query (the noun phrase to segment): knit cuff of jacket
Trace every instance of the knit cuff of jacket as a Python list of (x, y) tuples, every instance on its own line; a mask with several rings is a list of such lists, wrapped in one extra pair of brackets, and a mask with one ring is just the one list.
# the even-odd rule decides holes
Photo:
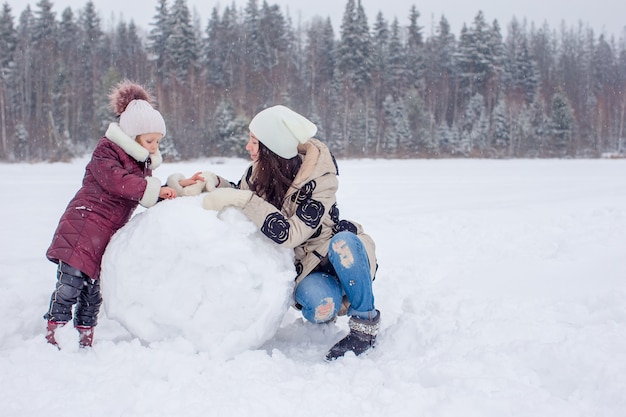
[(184, 175), (181, 173), (176, 173), (169, 175), (165, 185), (175, 190), (177, 196), (182, 196), (184, 193), (184, 188), (180, 185), (179, 181), (185, 179)]
[(158, 200), (161, 187), (161, 183), (159, 179), (155, 177), (146, 177), (147, 184), (143, 196), (139, 202), (140, 205), (147, 208), (154, 206)]

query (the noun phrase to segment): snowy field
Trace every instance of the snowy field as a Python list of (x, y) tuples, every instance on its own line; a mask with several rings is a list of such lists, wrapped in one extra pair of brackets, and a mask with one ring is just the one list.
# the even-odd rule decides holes
[[(55, 266), (44, 257), (61, 213), (81, 183), (86, 157), (67, 164), (0, 164), (0, 184), (3, 194), (0, 210), (0, 298), (0, 414), (5, 417), (34, 416), (85, 417), (304, 416), (569, 417), (624, 417), (626, 408), (626, 160), (463, 160), (339, 161), (340, 175), (339, 206), (343, 217), (361, 222), (376, 241), (380, 267), (374, 286), (377, 307), (383, 312), (377, 348), (364, 357), (349, 356), (329, 364), (323, 360), (326, 350), (348, 331), (345, 316), (334, 325), (316, 326), (303, 322), (295, 310), (288, 308), (278, 324), (260, 320), (266, 334), (260, 347), (242, 335), (230, 334), (223, 327), (241, 317), (246, 305), (235, 306), (221, 316), (218, 345), (229, 337), (245, 349), (215, 355), (206, 337), (200, 350), (186, 335), (150, 342), (140, 338), (102, 311), (92, 350), (78, 350), (74, 331), (68, 325), (61, 333), (62, 351), (44, 342), (44, 315), (55, 281)], [(220, 221), (221, 235), (188, 233), (180, 245), (181, 257), (189, 248), (205, 244), (227, 258), (238, 250), (228, 229), (247, 230), (245, 221), (232, 212), (224, 217), (197, 209), (178, 217), (172, 214), (176, 204), (138, 212), (128, 225), (162, 212), (162, 225), (178, 219), (182, 227)], [(154, 173), (164, 181), (169, 173), (210, 170), (236, 181), (249, 162), (236, 159), (208, 159), (164, 165)], [(154, 292), (151, 301), (138, 301), (138, 310), (184, 311), (185, 295)], [(169, 227), (145, 244), (160, 254), (179, 236)], [(139, 257), (131, 248), (106, 258), (108, 269)], [(191, 279), (197, 268), (214, 266), (201, 262), (169, 272), (175, 280)], [(218, 335), (215, 321), (200, 322), (197, 331)], [(261, 269), (253, 251), (240, 260), (253, 269)], [(199, 308), (213, 301), (189, 290)], [(285, 257), (278, 257), (271, 266), (280, 269)], [(282, 302), (280, 293), (269, 301)], [(139, 290), (136, 300), (147, 300)], [(129, 274), (128, 280), (146, 279)]]

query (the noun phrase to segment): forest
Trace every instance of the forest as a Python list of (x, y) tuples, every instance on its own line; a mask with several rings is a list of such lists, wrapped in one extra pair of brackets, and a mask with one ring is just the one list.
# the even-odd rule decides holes
[(281, 103), (309, 117), (319, 128), (317, 137), (327, 143), (336, 156), (346, 158), (591, 158), (626, 155), (626, 30), (619, 34), (598, 34), (584, 23), (556, 28), (511, 18), (504, 29), (499, 21), (488, 21), (480, 10), (454, 35), (445, 16), (426, 34), (417, 7), (410, 7), (404, 20), (388, 20), (382, 11), (370, 23), (359, 0), (347, 0), (338, 34), (329, 18), (317, 17), (296, 25), (279, 7), (266, 1), (248, 0), (244, 6), (215, 7), (205, 23), (192, 16), (185, 0), (155, 0), (154, 15), (148, 28), (137, 27), (133, 21), (103, 22), (91, 0), (78, 10), (64, 9), (58, 17), (50, 0), (41, 0), (16, 14), (6, 2), (0, 12), (0, 161), (58, 161), (89, 153), (114, 118), (107, 97), (113, 85), (126, 78), (146, 85), (156, 97), (156, 106), (166, 119), (168, 134), (162, 142), (164, 158), (179, 160), (209, 156), (243, 156), (250, 118), (262, 108)]

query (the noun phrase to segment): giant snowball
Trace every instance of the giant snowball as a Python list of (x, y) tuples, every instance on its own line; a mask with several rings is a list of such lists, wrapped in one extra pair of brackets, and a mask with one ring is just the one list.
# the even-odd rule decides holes
[(182, 338), (192, 343), (197, 351), (207, 352), (214, 357), (228, 358), (249, 349), (257, 348), (272, 337), (277, 330), (285, 313), (291, 304), (294, 278), (293, 251), (280, 247), (262, 235), (255, 226), (238, 208), (227, 208), (220, 213), (204, 210), (201, 205), (202, 197), (185, 197), (164, 201), (136, 215), (115, 234), (107, 248), (102, 263), (101, 283), (105, 310), (107, 317), (118, 322), (134, 336), (147, 343), (158, 342)]

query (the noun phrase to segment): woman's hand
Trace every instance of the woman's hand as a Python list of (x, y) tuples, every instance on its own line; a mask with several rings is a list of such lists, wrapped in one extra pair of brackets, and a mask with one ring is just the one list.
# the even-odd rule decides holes
[(219, 211), (228, 206), (233, 206), (242, 208), (251, 200), (253, 193), (249, 190), (243, 190), (231, 188), (220, 188), (207, 194), (203, 200), (203, 208), (210, 210)]

